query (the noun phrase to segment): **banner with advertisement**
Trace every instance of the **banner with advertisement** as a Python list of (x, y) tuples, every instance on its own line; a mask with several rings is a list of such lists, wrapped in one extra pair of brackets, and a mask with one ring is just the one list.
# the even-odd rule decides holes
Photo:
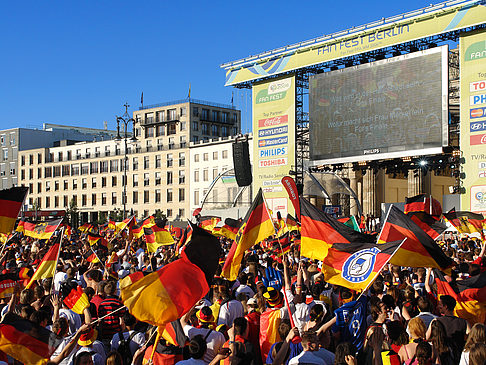
[(293, 208), (289, 201), (288, 195), (281, 182), (282, 177), (287, 176), (295, 163), (295, 76), (270, 80), (266, 82), (253, 85), (252, 99), (253, 117), (253, 191), (257, 192), (261, 186), (269, 208), (272, 212), (273, 218), (275, 218), (278, 210), (284, 217), (289, 213), (294, 214)]
[(486, 214), (486, 30), (476, 32), (466, 33), (460, 37), (460, 68), (461, 82), (460, 86), (461, 94), (461, 121), (460, 148), (465, 161), (462, 167), (465, 177), (462, 181), (465, 192), (461, 197), (461, 210), (471, 211), (477, 213)]
[(238, 61), (220, 66), (226, 69), (226, 86), (277, 75), (301, 68), (380, 49), (430, 36), (446, 33), (485, 23), (486, 15), (486, 6), (477, 2), (469, 2), (448, 6), (446, 10), (441, 7), (431, 12), (424, 12), (418, 11), (416, 16), (405, 17), (401, 16), (392, 17), (390, 23), (385, 24), (384, 20), (376, 22), (376, 26), (369, 29), (365, 26), (360, 26), (328, 36), (324, 36), (322, 40), (303, 42), (302, 46), (294, 47), (289, 46), (289, 50), (276, 55), (270, 51), (259, 57), (253, 55), (252, 60), (242, 65)]

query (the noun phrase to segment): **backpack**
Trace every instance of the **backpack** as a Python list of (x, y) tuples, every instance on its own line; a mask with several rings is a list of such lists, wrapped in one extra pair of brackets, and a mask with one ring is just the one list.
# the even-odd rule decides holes
[(130, 365), (132, 361), (133, 355), (130, 350), (130, 349), (129, 345), (133, 338), (137, 333), (136, 331), (133, 331), (129, 336), (127, 340), (123, 335), (123, 331), (120, 331), (119, 334), (120, 339), (119, 341), (119, 345), (117, 350), (118, 352), (121, 356), (123, 360), (123, 364), (126, 365)]

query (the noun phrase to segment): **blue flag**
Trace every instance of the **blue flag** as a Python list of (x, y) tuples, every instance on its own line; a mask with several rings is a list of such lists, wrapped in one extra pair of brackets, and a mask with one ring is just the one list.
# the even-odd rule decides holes
[(352, 301), (343, 305), (334, 311), (336, 318), (336, 323), (333, 327), (333, 332), (341, 332), (341, 342), (351, 342), (359, 351), (363, 346), (367, 327), (366, 323), (367, 303), (367, 296), (361, 296), (358, 301)]

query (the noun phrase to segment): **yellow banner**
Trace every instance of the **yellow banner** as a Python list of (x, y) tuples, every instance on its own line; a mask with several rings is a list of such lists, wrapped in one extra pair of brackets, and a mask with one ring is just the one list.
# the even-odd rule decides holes
[(465, 162), (462, 167), (465, 177), (462, 181), (466, 193), (461, 196), (461, 209), (478, 213), (486, 214), (486, 31), (482, 31), (464, 34), (460, 39), (460, 67), (461, 113), (460, 117), (461, 123), (460, 146)]
[(270, 81), (253, 85), (253, 160), (253, 191), (257, 193), (261, 186), (274, 218), (279, 210), (284, 218), (291, 208), (288, 195), (281, 182), (282, 177), (287, 176), (295, 163), (295, 77), (291, 76), (286, 78), (274, 79)]
[(445, 9), (435, 12), (399, 21), (369, 30), (354, 33), (348, 36), (336, 39), (332, 38), (317, 44), (299, 48), (295, 52), (277, 56), (269, 56), (260, 60), (255, 64), (243, 66), (226, 67), (226, 86), (275, 75), (305, 67), (359, 54), (423, 38), (485, 23), (486, 19), (486, 7), (482, 5), (467, 6), (463, 5), (456, 8)]

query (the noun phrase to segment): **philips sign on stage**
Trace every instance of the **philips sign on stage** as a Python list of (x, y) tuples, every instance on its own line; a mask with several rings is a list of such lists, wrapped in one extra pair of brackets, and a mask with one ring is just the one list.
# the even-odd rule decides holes
[(259, 153), (259, 157), (261, 158), (277, 156), (283, 155), (287, 155), (288, 152), (287, 147), (282, 147), (278, 148), (273, 148), (266, 150), (260, 150)]

